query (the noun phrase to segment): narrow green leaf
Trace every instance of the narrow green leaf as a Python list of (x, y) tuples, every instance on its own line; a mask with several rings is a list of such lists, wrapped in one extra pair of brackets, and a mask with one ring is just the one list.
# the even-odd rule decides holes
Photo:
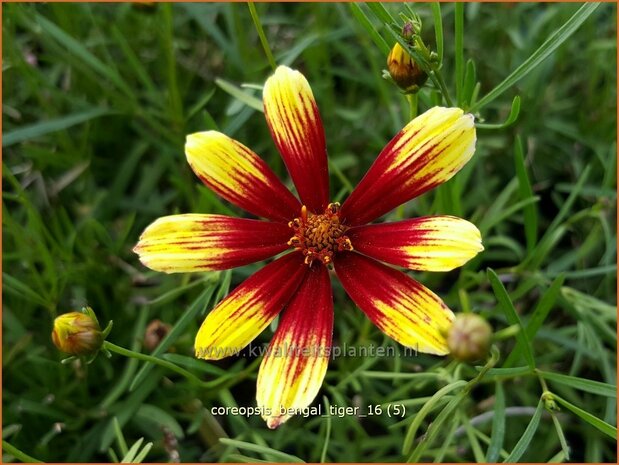
[(357, 21), (365, 30), (369, 34), (371, 38), (381, 51), (383, 55), (387, 56), (390, 51), (390, 47), (384, 39), (378, 32), (367, 16), (359, 6), (357, 3), (351, 2), (349, 5), (354, 16)]
[(36, 304), (44, 307), (48, 307), (48, 302), (41, 296), (24, 283), (2, 271), (3, 291), (12, 294)]
[(617, 429), (613, 426), (580, 408), (574, 405), (553, 393), (553, 397), (556, 401), (576, 415), (603, 433), (616, 440), (617, 438)]
[(223, 90), (238, 100), (251, 108), (264, 113), (263, 105), (262, 101), (250, 94), (245, 92), (238, 87), (232, 84), (227, 81), (220, 78), (216, 78), (215, 83)]
[(501, 382), (496, 382), (495, 386), (495, 401), (493, 410), (494, 414), (492, 424), (492, 432), (490, 444), (489, 444), (486, 457), (486, 462), (490, 463), (497, 462), (502, 448), (505, 434), (505, 396), (503, 386)]
[(133, 461), (133, 463), (142, 463), (153, 446), (153, 442), (148, 442), (143, 448), (135, 457)]
[(517, 119), (519, 115), (521, 105), (521, 101), (520, 96), (515, 96), (512, 102), (510, 112), (505, 122), (501, 123), (494, 124), (484, 123), (480, 123), (476, 124), (476, 127), (482, 129), (501, 130), (506, 128), (513, 124)]
[(570, 449), (568, 445), (562, 428), (560, 422), (557, 417), (557, 415), (553, 412), (551, 412), (552, 420), (563, 452), (565, 456), (565, 458), (569, 460), (570, 453)]
[(6, 454), (10, 455), (19, 460), (25, 463), (42, 463), (41, 461), (34, 458), (18, 449), (14, 446), (3, 439), (2, 442), (2, 447), (3, 455)]
[(472, 103), (473, 92), (475, 87), (476, 79), (476, 69), (475, 64), (473, 60), (469, 59), (467, 61), (464, 79), (464, 83), (462, 91), (462, 96), (463, 108), (468, 108)]
[(527, 450), (534, 436), (539, 424), (543, 410), (543, 401), (540, 399), (534, 414), (523, 434), (509, 455), (504, 461), (504, 463), (513, 463), (518, 461)]
[(545, 379), (564, 385), (569, 386), (575, 389), (595, 394), (607, 397), (617, 397), (617, 386), (597, 381), (556, 373), (547, 372), (538, 370), (539, 374)]
[[(564, 276), (558, 276), (540, 300), (533, 311), (532, 315), (526, 327), (526, 333), (529, 340), (532, 341), (543, 324), (550, 311), (553, 307), (561, 291), (564, 279)], [(523, 349), (519, 340), (516, 345), (505, 361), (503, 365), (506, 368), (511, 366), (518, 361)]]
[(419, 411), (415, 416), (406, 434), (402, 448), (403, 454), (408, 454), (413, 445), (417, 431), (423, 421), (427, 415), (437, 404), (443, 396), (454, 390), (462, 387), (466, 385), (466, 381), (460, 380), (443, 387), (435, 393), (432, 397)]
[(439, 63), (441, 65), (443, 60), (444, 40), (443, 27), (441, 10), (441, 6), (440, 2), (432, 2), (432, 8), (434, 23), (436, 44)]
[(220, 438), (219, 441), (223, 444), (235, 447), (241, 450), (246, 450), (263, 454), (272, 461), (281, 461), (295, 463), (306, 463), (298, 457), (264, 446), (242, 441), (225, 438)]
[(139, 438), (131, 447), (125, 455), (121, 461), (121, 463), (134, 463), (134, 459), (136, 455), (137, 455), (142, 443), (144, 440), (144, 438)]
[(572, 35), (593, 12), (597, 9), (600, 4), (591, 2), (583, 4), (567, 22), (553, 33), (536, 51), (505, 79), (491, 91), (476, 103), (470, 110), (472, 112), (480, 109), (498, 97), (507, 90), (513, 87), (513, 85), (528, 74), (548, 57)]
[(386, 9), (380, 2), (367, 2), (366, 4), (374, 14), (378, 18), (384, 23), (388, 25), (393, 25), (397, 23), (394, 19)]
[(49, 120), (18, 128), (3, 134), (2, 139), (2, 147), (7, 147), (18, 143), (36, 138), (47, 134), (64, 130), (76, 125), (110, 113), (109, 109), (95, 108), (85, 111), (76, 113), (59, 118)]
[(454, 38), (455, 48), (454, 52), (455, 58), (455, 73), (456, 95), (458, 106), (463, 107), (463, 93), (462, 91), (464, 83), (464, 55), (463, 46), (464, 24), (464, 5), (460, 1), (454, 4), (455, 10), (455, 18), (454, 22), (455, 26)]
[[(151, 355), (157, 357), (166, 351), (168, 347), (182, 335), (185, 329), (203, 310), (208, 304), (217, 286), (213, 285), (205, 289), (189, 308), (185, 312), (166, 336), (155, 349)], [(141, 384), (144, 379), (153, 368), (155, 364), (149, 363), (145, 363), (134, 379), (129, 389), (131, 391)]]
[(591, 170), (591, 165), (587, 165), (570, 194), (563, 204), (557, 215), (546, 229), (546, 231), (534, 249), (528, 255), (527, 259), (520, 264), (519, 267), (531, 271), (537, 269), (543, 262), (546, 256), (549, 252), (560, 239), (565, 232), (566, 226), (562, 224), (569, 213), (577, 197), (579, 196)]
[(124, 457), (128, 452), (128, 447), (120, 426), (119, 422), (117, 417), (114, 416), (112, 426), (113, 424), (113, 432), (119, 447), (121, 453)]
[[(528, 375), (533, 373), (530, 367), (526, 366), (520, 366), (522, 367), (504, 368), (492, 368), (487, 371), (487, 376), (494, 376), (498, 377), (505, 376), (513, 377), (521, 375)], [(484, 368), (480, 366), (476, 366), (476, 371), (480, 371)]]
[(268, 61), (273, 71), (275, 71), (277, 67), (276, 63), (274, 58), (267, 38), (265, 34), (257, 11), (254, 2), (251, 1), (247, 3), (249, 8), (252, 19), (260, 40), (262, 46)]
[(520, 340), (523, 347), (525, 358), (530, 369), (535, 369), (535, 362), (531, 345), (521, 321), (505, 288), (496, 274), (491, 268), (487, 268), (487, 275), (499, 303), (504, 312), (509, 323), (513, 325), (516, 324), (520, 326), (521, 330), (516, 337), (519, 342)]
[[(142, 60), (140, 60), (131, 47), (129, 43), (118, 27), (115, 24), (111, 29), (112, 36), (118, 44), (123, 52), (129, 66), (131, 67), (141, 83), (150, 95), (156, 95), (158, 92), (156, 87), (151, 77), (145, 68)], [(155, 103), (159, 103), (155, 99)]]
[(168, 428), (177, 438), (182, 438), (185, 436), (182, 428), (176, 419), (166, 411), (156, 405), (148, 404), (142, 404), (138, 409), (136, 413), (136, 417), (141, 417), (157, 425), (159, 428), (164, 427)]
[[(331, 415), (327, 415), (326, 418), (325, 439), (324, 440), (320, 458), (320, 463), (325, 463), (329, 444), (331, 435), (331, 430), (332, 422)], [(327, 397), (323, 395), (323, 399), (325, 404), (325, 411), (328, 412), (330, 411), (330, 404)]]
[(133, 98), (133, 94), (130, 87), (114, 69), (103, 62), (93, 54), (79, 41), (72, 37), (63, 30), (40, 14), (36, 14), (36, 20), (43, 30), (84, 63), (101, 76), (108, 79), (114, 83), (116, 87), (125, 93), (128, 97)]
[(458, 422), (458, 416), (454, 414), (455, 409), (459, 406), (468, 392), (465, 388), (456, 395), (453, 398), (443, 409), (436, 418), (430, 425), (426, 433), (421, 438), (419, 442), (408, 458), (406, 462), (419, 462), (422, 454), (428, 446), (433, 443), (433, 442), (444, 429), (443, 424), (448, 420), (454, 422)]
[(189, 369), (214, 375), (219, 376), (227, 374), (229, 371), (203, 360), (199, 360), (189, 356), (171, 353), (166, 353), (160, 357), (178, 365), (183, 366)]

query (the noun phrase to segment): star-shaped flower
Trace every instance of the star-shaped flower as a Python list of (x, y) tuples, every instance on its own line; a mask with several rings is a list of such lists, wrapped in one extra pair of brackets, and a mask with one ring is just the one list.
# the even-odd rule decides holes
[(279, 324), (258, 372), (257, 401), (269, 428), (275, 428), (313, 401), (324, 379), (332, 344), (333, 304), (329, 270), (333, 269), (351, 299), (381, 331), (400, 343), (421, 352), (443, 355), (448, 353), (446, 333), (455, 317), (438, 296), (391, 264), (413, 270), (448, 271), (465, 263), (483, 249), (479, 229), (465, 220), (449, 216), (429, 216), (390, 223), (368, 224), (396, 207), (450, 179), (473, 156), (476, 139), (473, 117), (457, 108), (434, 107), (410, 122), (386, 145), (359, 184), (341, 206), (330, 202), (327, 152), (321, 118), (309, 84), (301, 73), (281, 65), (265, 84), (263, 94), (265, 115), (273, 138), (297, 190), (300, 202), (280, 181), (266, 163), (247, 147), (219, 132), (209, 131), (188, 135), (185, 148), (188, 163), (203, 183), (223, 198), (263, 220), (235, 218), (216, 214), (187, 214), (162, 217), (146, 228), (134, 250), (148, 268), (169, 273), (222, 270), (249, 264), (286, 252), (244, 281), (209, 313), (196, 336), (196, 356), (205, 359), (220, 359), (237, 353), (251, 342), (281, 313)]

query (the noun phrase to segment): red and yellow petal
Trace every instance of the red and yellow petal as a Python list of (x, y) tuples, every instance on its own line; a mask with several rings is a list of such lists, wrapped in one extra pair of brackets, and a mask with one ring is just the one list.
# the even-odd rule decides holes
[(216, 360), (237, 354), (263, 331), (289, 301), (300, 285), (308, 269), (303, 263), (302, 254), (292, 253), (282, 257), (267, 265), (247, 279), (213, 309), (207, 316), (200, 328), (195, 341), (195, 354), (198, 358)]
[(287, 249), (287, 242), (291, 236), (291, 230), (286, 224), (256, 220), (235, 218), (221, 215), (197, 214), (182, 214), (159, 218), (145, 229), (134, 249), (143, 264), (151, 269), (168, 273), (219, 270), (233, 268), (269, 258)]
[(311, 89), (305, 77), (299, 72), (284, 66), (279, 66), (273, 75), (266, 81), (263, 92), (265, 114), (273, 139), (279, 150), (303, 203), (314, 213), (322, 213), (329, 202), (329, 185), (327, 155), (324, 131), (318, 109)]
[(336, 273), (347, 293), (356, 304), (380, 330), (401, 344), (421, 352), (440, 355), (448, 354), (446, 334), (455, 316), (445, 305), (442, 300), (428, 289), (403, 273), (357, 253), (341, 254), (335, 262)]
[(341, 215), (349, 225), (358, 225), (365, 224), (381, 216), (401, 204), (448, 180), (461, 169), (472, 156), (475, 149), (476, 135), (473, 116), (457, 108), (434, 107), (413, 120), (388, 143), (357, 187), (343, 204), (341, 210)]
[(355, 250), (365, 255), (385, 262), (414, 270), (433, 271), (449, 271), (464, 264), (483, 250), (480, 232), (472, 223), (460, 218), (449, 216), (428, 216), (398, 222), (368, 225), (350, 228), (346, 233), (352, 243)]
[(300, 203), (282, 183), (262, 159), (242, 144), (215, 130), (187, 135), (185, 150), (187, 159), (193, 171), (205, 184), (223, 198), (257, 216), (277, 221), (288, 221), (298, 215), (301, 207)]
[(327, 370), (332, 341), (333, 321), (333, 306), (331, 286), (328, 272), (325, 266), (312, 266), (303, 282), (283, 313), (276, 332), (260, 367), (257, 384), (257, 403), (269, 428), (275, 428), (302, 409), (309, 406), (318, 393)]

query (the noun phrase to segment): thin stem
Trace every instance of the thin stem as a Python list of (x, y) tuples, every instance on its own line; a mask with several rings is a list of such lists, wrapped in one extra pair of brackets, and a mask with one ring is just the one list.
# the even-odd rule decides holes
[(182, 375), (190, 381), (197, 384), (204, 384), (204, 382), (194, 375), (186, 370), (168, 361), (149, 355), (133, 351), (122, 347), (105, 340), (103, 347), (108, 350), (124, 356), (152, 363), (163, 367)]
[(277, 66), (273, 55), (259, 18), (257, 11), (253, 2), (248, 2), (248, 5), (252, 19), (256, 28), (261, 43), (270, 65), (274, 72), (276, 70)]
[(441, 73), (437, 69), (433, 69), (431, 77), (436, 78), (432, 80), (434, 80), (435, 84), (438, 84), (440, 90), (448, 106), (453, 106), (453, 101), (452, 101)]
[(456, 99), (459, 106), (462, 106), (462, 91), (464, 79), (464, 68), (463, 45), (463, 33), (464, 11), (464, 5), (461, 3), (455, 3), (455, 63), (456, 85)]
[(2, 445), (3, 453), (6, 453), (25, 463), (42, 463), (42, 461), (36, 459), (23, 452), (4, 440), (2, 440)]
[(444, 49), (443, 40), (443, 28), (440, 2), (432, 2), (432, 8), (434, 20), (435, 34), (437, 50), (439, 66), (442, 64), (443, 56), (443, 47)]
[(415, 118), (416, 118), (418, 111), (418, 95), (419, 94), (416, 93), (412, 94), (406, 94), (406, 96), (409, 106), (409, 120), (411, 121)]

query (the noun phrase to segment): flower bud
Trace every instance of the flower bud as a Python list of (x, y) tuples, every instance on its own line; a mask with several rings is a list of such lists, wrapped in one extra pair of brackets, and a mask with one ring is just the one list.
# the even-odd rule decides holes
[(92, 316), (95, 314), (76, 312), (71, 312), (59, 316), (55, 319), (52, 334), (52, 340), (55, 346), (63, 352), (73, 355), (89, 355), (97, 352), (102, 346), (104, 339), (98, 321)]
[(492, 329), (485, 319), (476, 314), (470, 313), (463, 313), (457, 315), (447, 335), (447, 343), (452, 357), (458, 360), (466, 362), (473, 362), (485, 358), (488, 353), (492, 337)]
[(426, 73), (418, 66), (404, 48), (397, 42), (391, 50), (388, 56), (387, 63), (388, 70), (390, 75), (393, 80), (400, 88), (406, 92), (417, 92), (421, 86), (425, 83), (428, 77)]

